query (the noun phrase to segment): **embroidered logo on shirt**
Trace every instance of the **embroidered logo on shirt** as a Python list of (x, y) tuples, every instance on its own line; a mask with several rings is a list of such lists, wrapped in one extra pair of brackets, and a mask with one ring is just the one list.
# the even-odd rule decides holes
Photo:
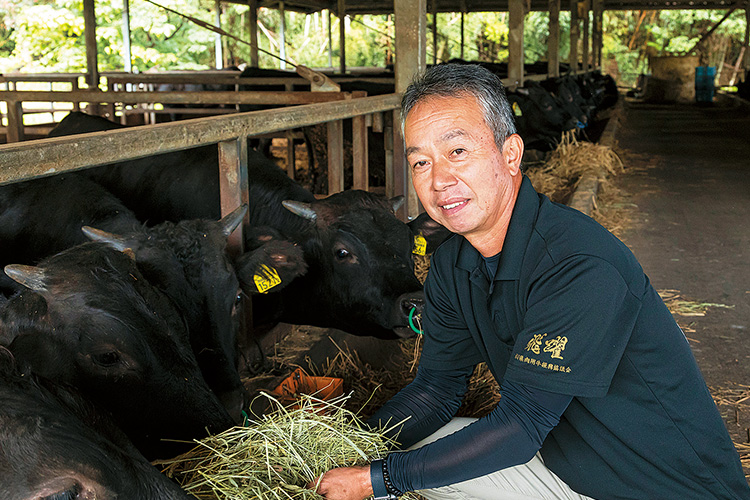
[(567, 337), (561, 336), (557, 336), (555, 339), (549, 340), (545, 342), (544, 352), (551, 352), (551, 358), (559, 359), (563, 359), (560, 353), (564, 350), (568, 340)]
[[(531, 340), (528, 343), (525, 349), (528, 351), (534, 352), (536, 354), (540, 354), (540, 349), (543, 338), (548, 334), (535, 334)], [(544, 352), (547, 352), (546, 347)]]

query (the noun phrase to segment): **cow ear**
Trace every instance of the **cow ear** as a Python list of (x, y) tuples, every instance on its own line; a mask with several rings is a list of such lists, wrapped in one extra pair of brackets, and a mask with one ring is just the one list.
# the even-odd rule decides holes
[(429, 254), (435, 251), (439, 245), (453, 234), (453, 233), (435, 221), (425, 212), (410, 222), (408, 224), (412, 232), (416, 236), (422, 236), (426, 241), (426, 248), (425, 253)]
[(282, 205), (290, 211), (295, 214), (313, 222), (315, 222), (317, 218), (317, 214), (310, 203), (302, 202), (294, 200), (282, 200)]
[(107, 244), (112, 248), (121, 252), (125, 252), (132, 245), (129, 245), (127, 239), (122, 236), (111, 233), (89, 226), (83, 226), (82, 231), (86, 237), (93, 241), (102, 242)]
[(389, 203), (391, 204), (392, 210), (394, 214), (403, 206), (405, 199), (406, 198), (402, 195), (398, 195), (389, 199)]
[(219, 222), (225, 237), (229, 237), (234, 230), (239, 226), (248, 210), (247, 204), (244, 204), (222, 218)]
[(11, 264), (4, 267), (5, 274), (18, 283), (34, 291), (40, 292), (44, 292), (47, 290), (45, 281), (47, 280), (43, 268), (17, 264)]

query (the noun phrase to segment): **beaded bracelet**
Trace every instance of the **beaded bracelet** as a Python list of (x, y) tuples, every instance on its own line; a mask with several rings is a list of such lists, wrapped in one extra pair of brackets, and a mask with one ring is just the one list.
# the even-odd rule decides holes
[(391, 481), (388, 471), (387, 466), (387, 460), (383, 458), (382, 463), (382, 471), (385, 484), (386, 488), (390, 494), (394, 495), (395, 497), (399, 497), (403, 495), (403, 493), (395, 487)]

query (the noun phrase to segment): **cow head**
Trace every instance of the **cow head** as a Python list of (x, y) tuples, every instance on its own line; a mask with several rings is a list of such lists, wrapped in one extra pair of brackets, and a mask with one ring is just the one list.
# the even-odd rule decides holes
[(5, 267), (5, 273), (29, 289), (13, 297), (5, 306), (0, 317), (0, 342), (8, 346), (20, 363), (39, 375), (74, 386), (96, 404), (110, 411), (124, 431), (149, 459), (172, 456), (187, 446), (160, 440), (165, 438), (187, 440), (204, 436), (207, 428), (211, 431), (219, 431), (232, 426), (234, 422), (203, 379), (192, 351), (183, 319), (166, 296), (148, 282), (137, 268), (130, 252), (118, 252), (101, 243), (92, 242), (77, 246), (42, 261), (38, 267), (10, 265)]
[(84, 233), (93, 240), (103, 242), (117, 250), (133, 252), (137, 266), (149, 283), (165, 293), (177, 307), (187, 326), (191, 345), (205, 380), (223, 402), (236, 421), (240, 421), (240, 412), (244, 406), (244, 389), (238, 372), (235, 345), (239, 323), (237, 316), (239, 292), (238, 279), (225, 251), (228, 236), (240, 225), (248, 206), (243, 205), (220, 220), (187, 220), (177, 223), (165, 222), (150, 228), (143, 228), (127, 234), (116, 235), (88, 227), (83, 228)]
[[(415, 276), (412, 255), (415, 235), (420, 233), (425, 219), (411, 227), (397, 219), (393, 213), (403, 201), (402, 197), (391, 199), (360, 190), (349, 190), (312, 202), (284, 201), (285, 207), (308, 222), (307, 236), (299, 243), (303, 249), (308, 268), (307, 274), (297, 279), (282, 292), (284, 304), (282, 321), (336, 328), (358, 335), (368, 335), (384, 338), (408, 337), (415, 334), (409, 326), (409, 315), (421, 310), (424, 301), (422, 287)], [(435, 242), (432, 231), (428, 231), (426, 236)]]
[(160, 473), (137, 451), (106, 414), (100, 411), (70, 388), (16, 369), (11, 359), (0, 351), (0, 441), (3, 445), (0, 449), (0, 497), (26, 500), (37, 499), (92, 498), (107, 500), (122, 498), (185, 500), (191, 498), (175, 484)]

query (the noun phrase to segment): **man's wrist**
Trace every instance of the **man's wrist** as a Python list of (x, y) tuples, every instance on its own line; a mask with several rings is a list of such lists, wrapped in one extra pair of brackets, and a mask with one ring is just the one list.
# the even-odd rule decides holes
[(393, 486), (387, 468), (386, 458), (372, 461), (370, 468), (370, 474), (374, 498), (373, 500), (395, 500), (403, 494)]

